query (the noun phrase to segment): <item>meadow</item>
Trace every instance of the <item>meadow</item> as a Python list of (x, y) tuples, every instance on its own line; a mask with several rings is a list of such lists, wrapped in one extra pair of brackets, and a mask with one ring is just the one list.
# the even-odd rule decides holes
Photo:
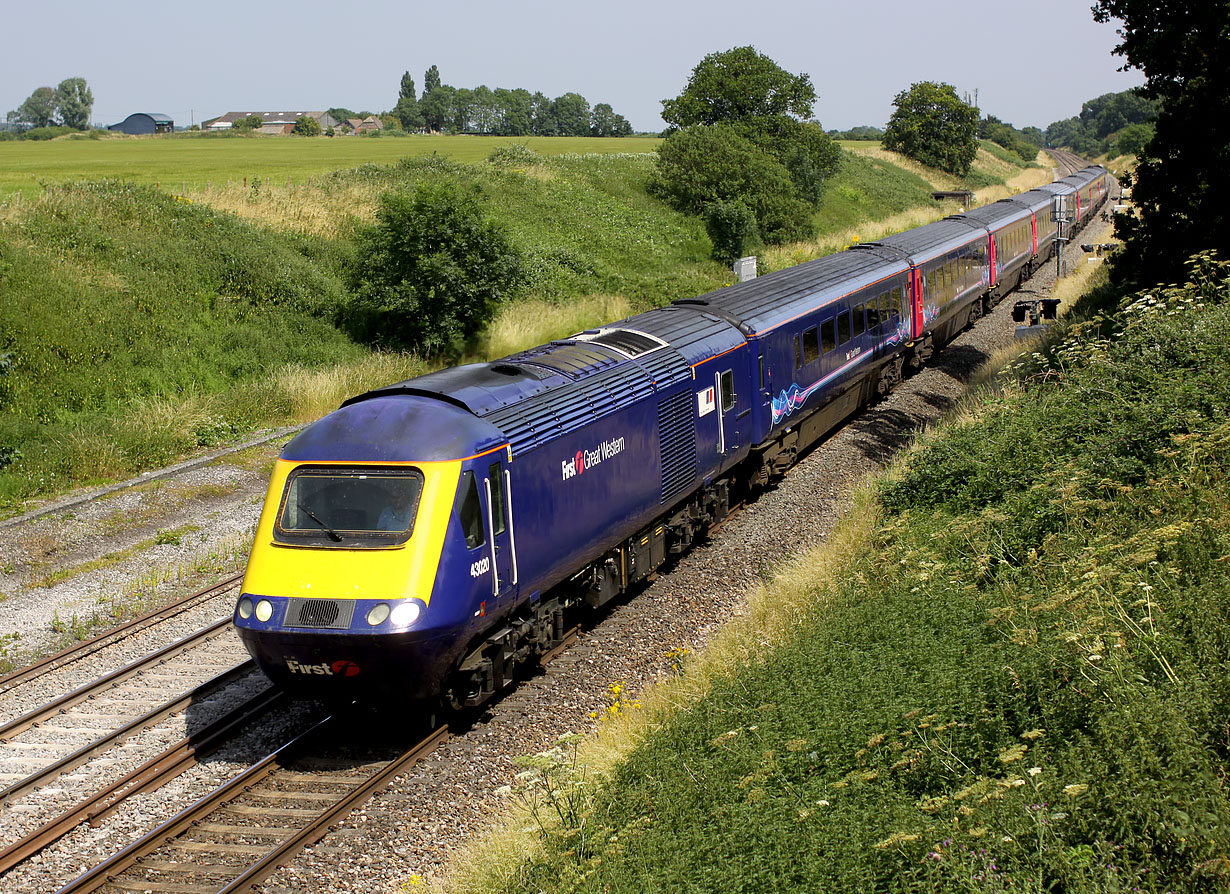
[(35, 197), (46, 184), (83, 180), (114, 179), (159, 186), (168, 192), (203, 191), (257, 178), (275, 184), (296, 183), (315, 176), (368, 164), (385, 165), (406, 157), (428, 156), (435, 153), (463, 163), (481, 162), (499, 145), (523, 144), (543, 155), (652, 152), (660, 141), (655, 137), (601, 138), (573, 137), (496, 137), (465, 135), (417, 135), (393, 137), (292, 137), (257, 135), (241, 136), (180, 133), (171, 135), (143, 137), (62, 138), (50, 141), (0, 141), (0, 203), (20, 191), (24, 200)]
[[(80, 486), (120, 479), (263, 427), (315, 419), (358, 391), (414, 375), (445, 360), (375, 352), (349, 337), (344, 322), (351, 297), (356, 232), (371, 221), (380, 195), (443, 180), (472, 192), (518, 250), (531, 274), (522, 292), (469, 349), (471, 359), (489, 359), (731, 282), (731, 272), (712, 260), (702, 221), (679, 214), (646, 193), (654, 155), (620, 150), (650, 147), (652, 140), (452, 138), (195, 138), (0, 143), (0, 153), (43, 154), (42, 186), (0, 206), (0, 508), (11, 514), (28, 501)], [(817, 238), (765, 250), (761, 272), (783, 268), (957, 210), (930, 199), (937, 175), (865, 145), (847, 155), (816, 214)], [(1023, 188), (1047, 171), (1034, 167), (1003, 169), (998, 159), (980, 152), (978, 175), (998, 182), (996, 189)], [(196, 185), (162, 183), (158, 159), (189, 158), (196, 152)], [(271, 176), (253, 158), (296, 165), (294, 174)], [(130, 177), (100, 177), (127, 157)], [(323, 152), (356, 152), (342, 169)], [(392, 162), (375, 164), (370, 152), (388, 146)], [(489, 155), (512, 141), (530, 150)], [(56, 168), (54, 152), (73, 161)]]

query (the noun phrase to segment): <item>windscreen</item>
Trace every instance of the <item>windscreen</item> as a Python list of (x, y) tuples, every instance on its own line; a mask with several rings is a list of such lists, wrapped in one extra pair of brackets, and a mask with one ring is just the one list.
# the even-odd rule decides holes
[(324, 547), (360, 548), (392, 545), (405, 542), (411, 535), (423, 480), (421, 473), (414, 469), (302, 467), (293, 471), (288, 479), (278, 519), (274, 527), (274, 540), (283, 543)]

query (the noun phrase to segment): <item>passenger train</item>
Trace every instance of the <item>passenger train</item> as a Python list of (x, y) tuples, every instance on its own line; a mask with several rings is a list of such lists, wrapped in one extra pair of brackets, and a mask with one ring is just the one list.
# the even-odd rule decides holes
[(603, 604), (635, 587), (727, 515), (740, 490), (765, 485), (785, 472), (801, 452), (856, 409), (883, 394), (1053, 255), (1059, 234), (1055, 197), (1065, 196), (1074, 228), (1084, 226), (1107, 196), (1109, 173), (1096, 165), (1053, 184), (949, 218), (489, 362), (449, 368), (358, 395), (290, 440), (275, 465), (234, 617), (240, 637), (263, 671), (279, 685), (318, 697), (349, 699), (392, 695), (401, 701), (478, 706), (511, 683), (517, 666), (535, 660), (562, 640), (570, 607)]

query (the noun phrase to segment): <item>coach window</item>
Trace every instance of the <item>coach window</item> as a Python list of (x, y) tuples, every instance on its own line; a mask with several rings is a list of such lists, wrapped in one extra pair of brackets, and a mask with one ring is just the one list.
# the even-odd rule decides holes
[(473, 472), (467, 470), (463, 472), (459, 490), (463, 495), (458, 514), (460, 523), (466, 539), (468, 549), (474, 549), (483, 545), (485, 541), (478, 487)]
[(890, 315), (900, 317), (903, 316), (902, 287), (898, 286), (892, 290), (891, 296)]
[(859, 304), (853, 308), (853, 335), (857, 337), (863, 333), (867, 329), (864, 314), (865, 312), (864, 305)]
[(816, 326), (804, 331), (802, 338), (803, 350), (803, 359), (804, 365), (810, 364), (819, 357), (819, 344)]
[(489, 478), (491, 490), (493, 534), (499, 535), (504, 533), (506, 524), (506, 515), (502, 472), (499, 462), (489, 466)]
[(893, 315), (892, 292), (886, 292), (879, 297), (880, 317), (882, 322), (888, 322)]
[(836, 345), (835, 332), (835, 324), (833, 319), (825, 320), (821, 327), (821, 343), (823, 352), (827, 353), (835, 349)]
[(728, 412), (735, 406), (736, 398), (733, 381), (733, 370), (727, 370), (720, 373), (720, 383), (722, 398), (722, 412)]
[(850, 315), (849, 311), (843, 311), (837, 317), (838, 344), (844, 344), (850, 340), (851, 336), (851, 328)]
[(865, 305), (868, 331), (875, 331), (881, 320), (880, 309), (885, 302), (885, 296), (882, 295), (877, 298), (873, 296)]

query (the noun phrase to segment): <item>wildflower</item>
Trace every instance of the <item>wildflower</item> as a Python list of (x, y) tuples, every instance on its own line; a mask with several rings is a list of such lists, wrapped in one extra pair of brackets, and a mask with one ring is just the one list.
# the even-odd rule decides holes
[(1029, 769), (1028, 772), (1031, 777), (1034, 777), (1042, 773), (1042, 768), (1037, 766)]
[(1089, 786), (1086, 784), (1069, 784), (1062, 789), (1063, 793), (1071, 797), (1078, 797), (1088, 791)]

